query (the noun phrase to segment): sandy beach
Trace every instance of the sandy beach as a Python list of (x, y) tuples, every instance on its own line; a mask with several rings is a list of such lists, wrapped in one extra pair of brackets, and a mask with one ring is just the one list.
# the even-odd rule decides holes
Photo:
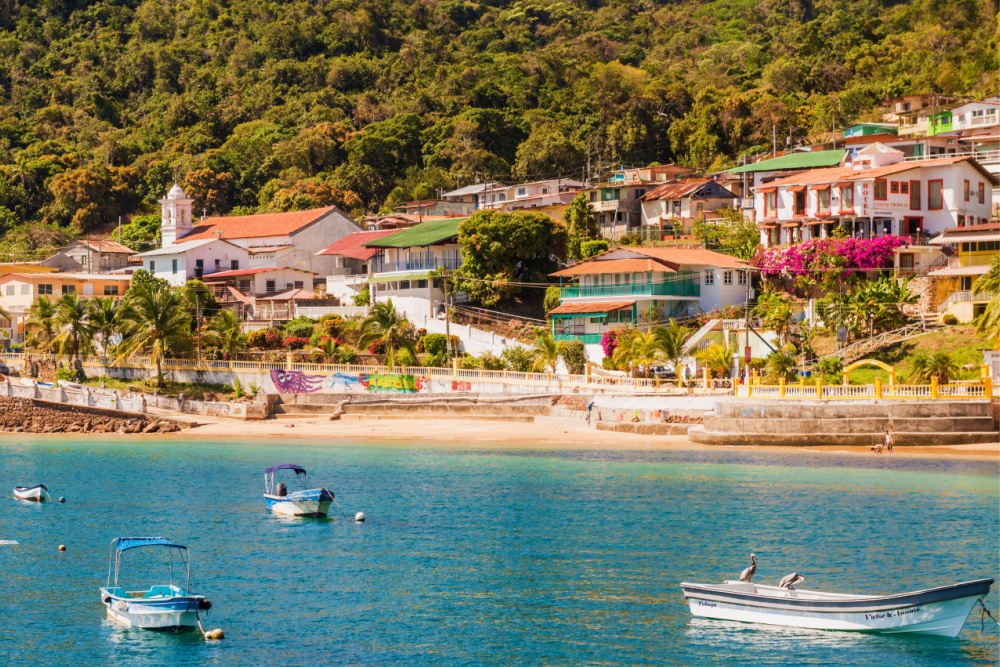
[[(267, 438), (321, 438), (370, 439), (382, 441), (452, 443), (467, 447), (472, 446), (536, 448), (662, 450), (679, 449), (692, 450), (721, 448), (692, 442), (685, 436), (651, 436), (603, 431), (545, 423), (457, 420), (438, 419), (434, 420), (357, 420), (331, 421), (325, 418), (303, 418), (291, 420), (241, 421), (210, 418), (193, 418), (184, 416), (198, 426), (177, 434), (158, 436), (172, 438), (252, 439)], [(894, 456), (947, 458), (954, 457), (980, 457), (1000, 460), (1000, 443), (918, 447), (897, 447)], [(823, 451), (876, 456), (868, 447), (818, 446), (797, 448), (796, 451)], [(734, 449), (789, 450), (781, 447), (728, 447)]]

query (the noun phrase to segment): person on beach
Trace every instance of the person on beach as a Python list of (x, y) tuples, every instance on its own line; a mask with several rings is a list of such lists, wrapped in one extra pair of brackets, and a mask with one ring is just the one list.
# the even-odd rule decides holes
[(587, 412), (586, 419), (587, 423), (589, 423), (591, 419), (591, 415), (594, 405), (593, 401), (590, 401), (587, 406)]
[(885, 432), (885, 441), (884, 446), (889, 453), (893, 453), (893, 446), (894, 442), (891, 434), (887, 429)]

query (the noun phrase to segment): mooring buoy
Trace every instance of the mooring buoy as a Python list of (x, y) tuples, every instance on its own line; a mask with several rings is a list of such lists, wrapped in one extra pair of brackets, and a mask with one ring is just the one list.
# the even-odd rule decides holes
[(61, 543), (58, 547), (58, 549), (61, 553), (62, 552), (66, 551), (66, 546), (62, 544)]
[(65, 497), (59, 497), (58, 502), (61, 503), (65, 503), (66, 501)]
[(362, 512), (358, 512), (355, 517), (356, 522), (364, 522), (366, 518), (364, 513)]

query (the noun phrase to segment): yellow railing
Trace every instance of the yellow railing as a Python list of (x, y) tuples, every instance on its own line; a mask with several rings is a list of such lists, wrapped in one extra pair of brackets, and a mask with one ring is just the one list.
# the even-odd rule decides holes
[(910, 399), (939, 400), (1000, 398), (1000, 387), (993, 384), (992, 378), (984, 376), (978, 381), (961, 381), (951, 384), (941, 384), (933, 377), (930, 384), (883, 384), (879, 378), (874, 384), (860, 385), (826, 385), (819, 381), (814, 384), (788, 384), (781, 382), (777, 385), (761, 385), (758, 378), (754, 378), (749, 385), (739, 385), (736, 390), (736, 396), (746, 398), (808, 400)]

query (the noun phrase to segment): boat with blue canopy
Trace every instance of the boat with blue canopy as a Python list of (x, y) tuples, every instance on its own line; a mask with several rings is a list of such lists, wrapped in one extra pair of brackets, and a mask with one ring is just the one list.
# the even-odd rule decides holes
[[(292, 516), (319, 517), (325, 517), (334, 498), (333, 492), (324, 488), (306, 489), (307, 478), (305, 469), (295, 464), (282, 464), (265, 469), (264, 475), (265, 487), (264, 502), (267, 509), (276, 513)], [(284, 483), (274, 484), (274, 473), (280, 470), (291, 470), (295, 472), (297, 479), (301, 479), (302, 490), (289, 493)]]
[[(108, 616), (130, 627), (149, 629), (179, 629), (196, 627), (198, 621), (198, 610), (209, 610), (212, 605), (204, 596), (190, 594), (190, 556), (187, 547), (163, 537), (119, 537), (112, 540), (107, 585), (100, 589), (101, 599), (107, 609)], [(168, 554), (169, 584), (151, 586), (148, 590), (126, 591), (119, 583), (119, 574), (124, 554), (132, 549), (157, 547), (166, 549)], [(186, 573), (186, 582), (183, 588), (173, 582), (174, 558)]]

